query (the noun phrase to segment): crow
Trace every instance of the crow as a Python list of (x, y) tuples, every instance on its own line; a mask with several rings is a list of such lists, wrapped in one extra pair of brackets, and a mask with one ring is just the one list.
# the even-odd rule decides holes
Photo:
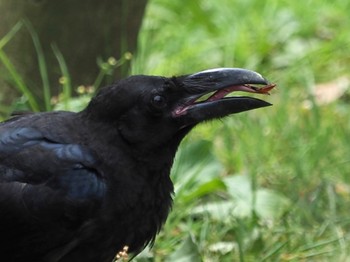
[(153, 243), (157, 234), (165, 221), (172, 205), (173, 185), (170, 178), (170, 172), (175, 154), (181, 141), (195, 125), (204, 121), (224, 117), (231, 114), (271, 105), (265, 101), (250, 97), (224, 97), (234, 91), (245, 91), (253, 93), (266, 93), (275, 86), (257, 73), (249, 70), (236, 68), (219, 68), (176, 77), (167, 77), (139, 75), (128, 77), (100, 90), (83, 111), (77, 112), (57, 111), (17, 115), (0, 124), (0, 261), (13, 262), (33, 261), (40, 262), (111, 262), (118, 251), (127, 250), (135, 255), (142, 251), (146, 245)]

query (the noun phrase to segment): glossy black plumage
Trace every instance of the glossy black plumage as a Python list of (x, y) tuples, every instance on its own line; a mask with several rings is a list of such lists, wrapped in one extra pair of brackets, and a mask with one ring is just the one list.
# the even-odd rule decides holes
[[(178, 145), (186, 134), (199, 122), (269, 105), (265, 102), (254, 98), (244, 97), (223, 98), (219, 93), (226, 88), (237, 86), (237, 90), (248, 84), (269, 84), (261, 75), (249, 70), (224, 68), (201, 72), (193, 75), (169, 78), (152, 76), (133, 76), (102, 89), (83, 112), (52, 112), (20, 115), (0, 124), (0, 256), (3, 261), (71, 262), (75, 261), (94, 262), (110, 262), (117, 252), (127, 245), (130, 251), (136, 254), (155, 239), (171, 208), (173, 187), (169, 174)], [(215, 90), (215, 95), (206, 101), (196, 102), (199, 97)]]

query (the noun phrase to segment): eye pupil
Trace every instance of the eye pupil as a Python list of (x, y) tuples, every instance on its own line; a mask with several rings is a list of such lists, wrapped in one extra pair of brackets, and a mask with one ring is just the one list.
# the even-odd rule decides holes
[(154, 106), (158, 108), (164, 108), (166, 105), (166, 100), (163, 96), (157, 95), (155, 95), (152, 100)]

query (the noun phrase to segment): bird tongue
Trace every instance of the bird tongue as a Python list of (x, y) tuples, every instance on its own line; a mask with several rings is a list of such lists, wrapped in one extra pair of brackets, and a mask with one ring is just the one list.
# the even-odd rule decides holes
[(277, 85), (273, 84), (269, 84), (261, 88), (249, 85), (237, 85), (225, 88), (217, 91), (206, 100), (206, 101), (210, 102), (211, 101), (215, 101), (220, 99), (224, 97), (228, 94), (235, 91), (241, 91), (254, 93), (265, 94), (269, 95), (269, 91), (275, 87)]
[(216, 101), (221, 99), (225, 97), (226, 95), (235, 91), (241, 91), (253, 93), (264, 94), (270, 95), (269, 91), (274, 88), (277, 84), (269, 84), (262, 87), (257, 87), (246, 84), (244, 85), (236, 85), (218, 90), (214, 93), (208, 98), (206, 100), (200, 101), (197, 99), (192, 100), (188, 105), (184, 106), (180, 106), (174, 111), (174, 115), (177, 116), (182, 115), (193, 105), (199, 103)]

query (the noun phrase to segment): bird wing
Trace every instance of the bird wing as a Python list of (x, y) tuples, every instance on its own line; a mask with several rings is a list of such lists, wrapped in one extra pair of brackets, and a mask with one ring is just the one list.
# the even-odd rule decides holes
[(62, 250), (68, 249), (63, 243), (73, 243), (77, 231), (94, 216), (101, 204), (106, 191), (106, 185), (104, 177), (99, 168), (99, 161), (95, 153), (84, 145), (60, 142), (58, 136), (45, 134), (37, 128), (5, 126), (1, 126), (0, 134), (0, 232), (2, 239), (6, 239), (6, 243), (0, 243), (2, 253), (13, 254), (14, 250), (6, 250), (6, 248), (13, 247), (21, 248), (24, 254), (32, 252), (36, 248), (41, 251), (54, 249), (59, 245), (63, 245)]
[(83, 145), (68, 143), (61, 143), (50, 138), (38, 129), (25, 127), (9, 127), (0, 129), (0, 198), (1, 212), (10, 211), (6, 216), (17, 213), (24, 213), (13, 210), (22, 208), (31, 215), (39, 219), (61, 219), (67, 216), (72, 220), (88, 215), (85, 211), (88, 205), (91, 211), (91, 206), (101, 201), (106, 191), (106, 184), (103, 175), (98, 169), (99, 161), (93, 151)]
[(98, 160), (93, 151), (83, 145), (67, 143), (61, 143), (50, 138), (35, 128), (21, 127), (5, 129), (0, 135), (0, 182), (5, 183), (18, 182), (30, 185), (38, 185), (47, 187), (55, 191), (60, 191), (63, 195), (71, 200), (77, 200), (82, 201), (92, 199), (100, 199), (104, 194), (106, 189), (103, 175), (98, 170)]

